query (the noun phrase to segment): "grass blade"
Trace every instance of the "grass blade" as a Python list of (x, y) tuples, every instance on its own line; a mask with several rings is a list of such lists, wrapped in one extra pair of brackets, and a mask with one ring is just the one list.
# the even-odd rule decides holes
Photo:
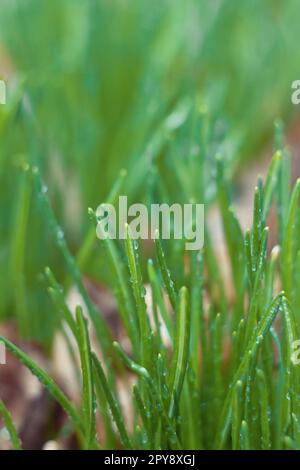
[(116, 398), (112, 392), (106, 378), (101, 364), (96, 355), (92, 353), (93, 366), (95, 371), (96, 380), (97, 380), (104, 393), (112, 414), (112, 416), (116, 424), (122, 443), (126, 449), (132, 449), (132, 444), (127, 432), (125, 426), (120, 407)]
[(169, 386), (171, 393), (171, 399), (169, 409), (169, 416), (173, 417), (178, 407), (179, 401), (187, 366), (190, 340), (190, 313), (187, 287), (182, 287), (179, 292), (178, 299), (178, 305), (176, 310), (174, 348), (170, 371), (169, 382)]
[(94, 443), (96, 434), (95, 411), (95, 403), (94, 384), (92, 367), (91, 350), (89, 337), (86, 320), (83, 315), (81, 307), (77, 307), (76, 312), (76, 316), (78, 332), (78, 342), (81, 362), (82, 376), (82, 398), (83, 414), (85, 426), (85, 432), (86, 448), (89, 449)]
[(8, 410), (4, 404), (2, 400), (0, 400), (0, 415), (2, 416), (4, 424), (9, 434), (13, 449), (16, 450), (22, 450), (21, 442), (19, 438), (13, 422), (11, 418), (10, 414)]
[(72, 420), (76, 429), (83, 433), (84, 429), (82, 421), (77, 411), (69, 400), (65, 395), (60, 389), (51, 377), (42, 369), (26, 354), (22, 351), (16, 346), (4, 337), (0, 336), (0, 341), (4, 343), (8, 351), (10, 351), (16, 358), (20, 360), (39, 381), (62, 407), (68, 415)]

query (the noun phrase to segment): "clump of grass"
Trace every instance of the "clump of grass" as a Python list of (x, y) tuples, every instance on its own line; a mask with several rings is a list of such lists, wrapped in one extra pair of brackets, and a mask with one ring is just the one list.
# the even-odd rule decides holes
[[(290, 102), (290, 84), (297, 76), (299, 68), (298, 45), (294, 39), (298, 34), (298, 6), (295, 0), (281, 2), (254, 0), (229, 4), (228, 0), (218, 0), (218, 4), (206, 0), (160, 1), (149, 7), (149, 0), (130, 2), (53, 0), (42, 5), (39, 0), (1, 1), (0, 40), (1, 78), (7, 81), (7, 104), (0, 107), (0, 137), (1, 143), (0, 166), (0, 246), (0, 318), (15, 317), (24, 337), (31, 338), (50, 348), (56, 326), (51, 303), (36, 274), (49, 264), (59, 280), (65, 277), (66, 268), (51, 241), (33, 198), (30, 178), (17, 168), (21, 156), (25, 155), (31, 165), (37, 164), (46, 177), (55, 214), (64, 228), (73, 253), (87, 249), (82, 241), (88, 230), (86, 207), (95, 206), (106, 197), (120, 169), (124, 167), (129, 170), (125, 193), (133, 200), (142, 198), (146, 186), (156, 179), (150, 163), (157, 160), (161, 171), (162, 160), (166, 160), (164, 179), (172, 164), (172, 177), (161, 185), (176, 194), (178, 184), (185, 185), (184, 194), (187, 202), (192, 189), (199, 186), (199, 171), (195, 171), (195, 158), (174, 158), (174, 154), (186, 155), (191, 149), (195, 156), (200, 145), (207, 144), (207, 151), (213, 156), (221, 143), (224, 159), (227, 155), (226, 173), (231, 172), (258, 153), (271, 133), (274, 118), (279, 115), (287, 119), (297, 110)], [(106, 281), (106, 263), (91, 256), (83, 269), (88, 275)], [(203, 167), (206, 182), (210, 182), (215, 160), (212, 156)], [(187, 131), (183, 124), (195, 104), (203, 119), (199, 124), (194, 111)], [(168, 263), (177, 277), (168, 252)], [(11, 199), (11, 188), (15, 188), (15, 198)], [(174, 146), (174, 133), (179, 135)], [(255, 84), (255, 91), (249, 95)]]
[[(80, 270), (54, 217), (37, 170), (31, 169), (36, 192), (57, 245), (68, 267), (69, 275), (67, 285), (75, 284), (87, 306), (88, 319), (78, 306), (75, 319), (68, 308), (63, 291), (50, 269), (46, 268), (46, 277), (54, 307), (58, 313), (60, 327), (74, 337), (80, 358), (80, 373), (82, 388), (81, 404), (74, 405), (47, 373), (7, 339), (0, 337), (9, 351), (33, 373), (64, 409), (83, 449), (113, 448), (162, 449), (300, 449), (300, 367), (292, 363), (293, 342), (299, 338), (299, 317), (298, 312), (300, 285), (299, 269), (300, 243), (297, 235), (299, 226), (299, 180), (292, 189), (288, 173), (288, 156), (279, 143), (265, 182), (259, 178), (254, 194), (252, 227), (244, 235), (233, 209), (231, 190), (222, 158), (218, 156), (216, 181), (217, 195), (224, 228), (225, 241), (232, 271), (232, 293), (228, 293), (224, 284), (222, 268), (211, 236), (207, 231), (204, 248), (199, 252), (184, 252), (184, 241), (169, 241), (169, 246), (157, 237), (155, 244), (155, 260), (149, 260), (145, 270), (140, 255), (141, 249), (127, 230), (124, 245), (111, 239), (99, 243), (99, 252), (106, 248), (122, 325), (131, 345), (126, 351), (116, 342), (102, 314), (89, 298), (82, 281)], [(136, 377), (132, 391), (128, 388), (128, 399), (132, 401), (133, 416), (124, 416), (116, 380), (130, 374)], [(267, 221), (272, 205), (277, 207), (279, 234), (277, 247), (269, 250)], [(1, 403), (0, 410), (14, 447), (20, 447), (16, 432), (5, 406)], [(102, 355), (95, 352), (90, 339), (91, 326), (95, 331)], [(96, 430), (96, 419), (102, 419), (105, 434), (99, 439)], [(84, 257), (88, 256), (93, 243), (92, 236), (88, 234)], [(150, 285), (152, 303), (146, 301), (145, 283)], [(169, 346), (163, 341), (162, 326), (169, 336)], [(94, 211), (90, 208), (89, 213), (93, 224), (98, 223)], [(176, 261), (176, 271), (169, 268), (169, 260)], [(114, 198), (121, 187), (118, 181), (113, 194)]]

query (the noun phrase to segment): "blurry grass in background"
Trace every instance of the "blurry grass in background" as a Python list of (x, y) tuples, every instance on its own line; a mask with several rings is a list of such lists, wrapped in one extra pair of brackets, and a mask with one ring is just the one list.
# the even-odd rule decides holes
[[(123, 167), (129, 172), (122, 191), (132, 200), (162, 200), (167, 193), (169, 199), (176, 200), (178, 180), (183, 190), (182, 199), (204, 199), (211, 201), (215, 194), (215, 154), (221, 152), (226, 163), (225, 171), (232, 174), (248, 159), (256, 155), (268, 138), (276, 117), (289, 117), (292, 111), (290, 103), (290, 84), (297, 76), (299, 66), (297, 38), (298, 26), (297, 13), (299, 6), (297, 1), (251, 0), (240, 2), (233, 0), (135, 1), (81, 0), (0, 0), (1, 78), (6, 79), (9, 91), (8, 104), (0, 107), (0, 201), (0, 316), (18, 315), (23, 333), (47, 344), (51, 342), (55, 321), (42, 274), (45, 266), (49, 264), (61, 282), (65, 280), (66, 268), (56, 248), (40, 205), (27, 164), (38, 167), (46, 182), (51, 203), (58, 220), (63, 225), (72, 252), (77, 253), (89, 229), (87, 206), (95, 207), (108, 196)], [(82, 270), (98, 280), (106, 277), (106, 259), (104, 255), (96, 267), (91, 256)]]

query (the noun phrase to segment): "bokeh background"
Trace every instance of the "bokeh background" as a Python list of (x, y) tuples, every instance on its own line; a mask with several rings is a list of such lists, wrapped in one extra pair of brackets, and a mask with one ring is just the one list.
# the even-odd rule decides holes
[[(16, 319), (21, 334), (50, 347), (56, 322), (43, 274), (45, 266), (49, 265), (61, 283), (66, 283), (67, 270), (52, 237), (33, 185), (28, 166), (37, 166), (42, 174), (54, 212), (63, 229), (72, 252), (76, 257), (91, 228), (87, 207), (96, 208), (107, 196), (123, 168), (128, 169), (123, 191), (131, 201), (176, 200), (178, 183), (183, 189), (184, 198), (204, 199), (208, 204), (214, 200), (214, 174), (216, 153), (222, 153), (229, 174), (238, 175), (271, 146), (275, 118), (282, 118), (287, 128), (297, 121), (297, 108), (291, 104), (291, 83), (300, 76), (299, 35), (299, 0), (0, 0), (0, 78), (7, 82), (7, 105), (0, 105), (0, 320)], [(81, 267), (87, 277), (101, 283), (110, 283), (104, 252), (93, 257), (93, 250)], [(204, 152), (208, 163), (202, 166)]]

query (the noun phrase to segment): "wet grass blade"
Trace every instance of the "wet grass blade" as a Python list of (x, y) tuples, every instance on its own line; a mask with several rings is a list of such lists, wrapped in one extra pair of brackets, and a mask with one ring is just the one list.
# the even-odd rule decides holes
[(95, 374), (95, 378), (98, 382), (98, 385), (102, 388), (108, 404), (110, 408), (111, 412), (119, 433), (122, 443), (126, 449), (132, 449), (132, 444), (125, 427), (124, 421), (121, 409), (119, 404), (108, 383), (103, 370), (101, 364), (96, 355), (92, 352), (92, 357)]
[(240, 446), (242, 450), (250, 450), (251, 448), (249, 438), (249, 431), (247, 422), (244, 419), (241, 424), (240, 435)]
[(155, 241), (156, 253), (159, 267), (161, 272), (162, 278), (172, 306), (175, 311), (176, 305), (176, 299), (177, 297), (173, 280), (172, 281), (171, 275), (166, 263), (164, 251), (163, 250), (161, 241), (159, 237), (158, 231), (155, 235)]
[(242, 395), (242, 382), (238, 381), (234, 387), (232, 403), (232, 432), (231, 430), (232, 446), (233, 450), (237, 450), (240, 449), (240, 432), (242, 412), (243, 408)]
[[(104, 242), (108, 252), (112, 267), (116, 276), (118, 287), (116, 290), (116, 296), (118, 297), (120, 309), (120, 313), (122, 316), (123, 322), (132, 344), (136, 352), (138, 351), (138, 340), (139, 342), (138, 333), (139, 329), (138, 320), (131, 291), (131, 287), (128, 282), (128, 276), (129, 274), (128, 269), (124, 262), (119, 249), (115, 240), (107, 238)], [(94, 225), (96, 226), (98, 222), (95, 212), (89, 207), (88, 212), (90, 217)]]
[(43, 215), (49, 226), (54, 237), (55, 242), (65, 261), (73, 282), (78, 289), (87, 307), (90, 316), (93, 323), (99, 344), (106, 358), (109, 357), (109, 354), (111, 346), (111, 333), (102, 315), (92, 302), (86, 291), (82, 281), (81, 273), (69, 248), (65, 238), (64, 233), (58, 223), (51, 208), (43, 187), (44, 187), (37, 167), (33, 167), (32, 171), (34, 179), (36, 191), (38, 195), (38, 199), (43, 210)]
[(85, 427), (85, 432), (86, 448), (89, 449), (94, 445), (96, 437), (96, 433), (95, 410), (96, 412), (95, 402), (94, 383), (92, 365), (90, 341), (89, 336), (86, 319), (84, 317), (81, 308), (77, 306), (76, 313), (76, 317), (78, 333), (78, 343), (81, 361), (82, 379), (82, 410)]
[(284, 233), (283, 237), (281, 257), (283, 287), (289, 300), (292, 301), (293, 281), (293, 272), (294, 262), (293, 264), (294, 253), (296, 218), (296, 214), (298, 206), (299, 201), (300, 189), (300, 178), (296, 184), (294, 188), (292, 193), (288, 211)]
[(76, 323), (66, 303), (65, 296), (63, 291), (61, 287), (58, 283), (49, 267), (46, 267), (45, 272), (46, 277), (51, 287), (48, 288), (49, 293), (61, 316), (61, 319), (65, 320), (73, 334), (76, 339), (77, 337), (77, 332)]
[(277, 151), (273, 158), (268, 172), (266, 181), (264, 186), (263, 195), (263, 218), (264, 222), (266, 222), (274, 197), (274, 193), (276, 188), (278, 184), (278, 180), (281, 163), (282, 155), (282, 151)]
[(156, 272), (152, 260), (148, 260), (147, 264), (149, 280), (152, 288), (153, 296), (153, 300), (159, 308), (160, 313), (169, 335), (171, 342), (172, 338), (173, 327), (164, 301), (160, 283)]
[(178, 297), (178, 305), (176, 309), (174, 347), (171, 365), (170, 369), (169, 384), (171, 395), (171, 399), (169, 409), (169, 416), (173, 417), (178, 407), (188, 361), (190, 340), (190, 309), (189, 305), (188, 292), (186, 287), (182, 287), (179, 292)]
[[(91, 252), (94, 244), (96, 240), (96, 231), (91, 227), (86, 236), (76, 256), (76, 263), (80, 269), (84, 269), (83, 268), (91, 256)], [(115, 204), (117, 198), (124, 185), (124, 181), (127, 175), (127, 171), (125, 169), (121, 169), (119, 177), (116, 180), (109, 194), (106, 199), (106, 204)]]
[[(161, 395), (158, 393), (156, 385), (148, 370), (128, 357), (127, 355), (117, 342), (114, 342), (114, 346), (121, 359), (126, 367), (127, 367), (145, 382), (149, 392), (149, 394), (153, 399), (155, 404), (155, 408), (160, 411), (163, 420), (169, 442), (172, 449), (181, 449), (182, 447), (177, 434), (176, 429), (173, 424), (167, 412)], [(157, 424), (155, 421), (155, 427)]]
[(269, 417), (269, 409), (268, 411), (269, 401), (267, 384), (264, 372), (259, 368), (257, 371), (257, 382), (259, 394), (260, 412), (261, 436), (261, 449), (266, 450), (271, 449), (271, 435)]
[(81, 419), (77, 411), (74, 407), (70, 401), (57, 385), (51, 377), (30, 358), (27, 354), (22, 351), (16, 346), (4, 337), (0, 336), (0, 341), (4, 343), (8, 351), (9, 351), (26, 366), (29, 370), (39, 381), (62, 407), (68, 415), (72, 420), (76, 429), (82, 434), (84, 431), (84, 427)]
[(214, 448), (219, 449), (223, 448), (226, 442), (230, 425), (232, 418), (232, 413), (231, 409), (232, 405), (232, 391), (237, 382), (242, 380), (248, 372), (249, 364), (253, 354), (256, 354), (256, 350), (262, 342), (269, 331), (271, 326), (274, 321), (279, 310), (282, 302), (283, 293), (280, 293), (272, 302), (268, 309), (263, 314), (246, 348), (237, 370), (235, 374), (224, 404), (216, 437)]
[(146, 291), (143, 283), (140, 265), (138, 255), (138, 248), (137, 241), (131, 239), (129, 226), (126, 224), (126, 233), (125, 246), (130, 274), (131, 278), (132, 288), (135, 300), (139, 324), (141, 352), (141, 362), (146, 368), (152, 369), (153, 365), (152, 358), (152, 340), (150, 326), (146, 308), (145, 297)]

